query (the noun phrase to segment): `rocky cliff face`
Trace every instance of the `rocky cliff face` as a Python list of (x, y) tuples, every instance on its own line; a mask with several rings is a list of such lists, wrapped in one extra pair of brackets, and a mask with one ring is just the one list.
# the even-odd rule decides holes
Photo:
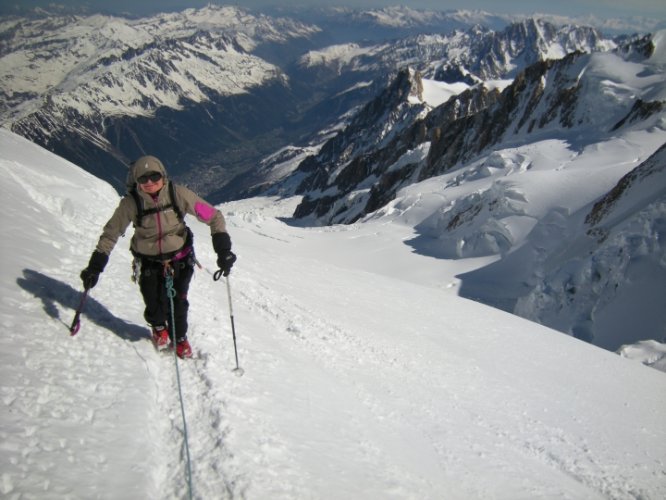
[[(612, 64), (631, 65), (636, 57), (649, 57), (651, 53), (645, 40), (638, 40), (616, 52), (590, 54), (577, 51), (558, 59), (549, 59), (536, 62), (517, 75), (512, 84), (501, 91), (478, 85), (458, 94), (434, 109), (428, 109), (418, 98), (410, 101), (409, 95), (419, 95), (416, 91), (396, 93), (396, 89), (419, 88), (420, 74), (403, 71), (388, 90), (357, 114), (355, 120), (322, 148), (319, 154), (303, 161), (297, 173), (305, 176), (297, 192), (305, 195), (295, 213), (296, 218), (308, 217), (322, 224), (353, 222), (386, 204), (406, 184), (427, 179), (469, 162), (483, 153), (507, 143), (528, 142), (539, 136), (558, 136), (578, 131), (593, 140), (636, 120), (642, 120), (663, 110), (663, 102), (659, 100), (645, 102), (639, 97), (629, 95), (608, 83), (605, 59), (612, 58)], [(396, 115), (400, 120), (385, 118)]]

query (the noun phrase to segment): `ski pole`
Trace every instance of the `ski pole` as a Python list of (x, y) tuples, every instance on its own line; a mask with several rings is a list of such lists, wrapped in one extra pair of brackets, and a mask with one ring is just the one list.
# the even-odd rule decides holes
[[(239, 377), (243, 375), (244, 371), (239, 365), (237, 348), (235, 327), (233, 310), (231, 294), (230, 281), (228, 276), (226, 276), (226, 285), (227, 291), (231, 325), (234, 348), (235, 357), (236, 363), (236, 368), (232, 371)], [(219, 280), (223, 273), (222, 269), (216, 271), (213, 277), (215, 281)]]
[(80, 328), (80, 317), (82, 313), (90, 288), (85, 288), (81, 296), (80, 302), (75, 314), (74, 318), (69, 330), (72, 337), (77, 334)]

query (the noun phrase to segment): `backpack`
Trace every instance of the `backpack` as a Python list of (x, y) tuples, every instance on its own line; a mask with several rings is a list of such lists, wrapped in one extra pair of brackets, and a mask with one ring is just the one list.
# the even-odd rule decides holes
[(176, 202), (175, 185), (169, 181), (168, 184), (169, 196), (171, 201), (167, 205), (160, 207), (153, 207), (146, 209), (144, 209), (135, 184), (129, 191), (129, 195), (133, 196), (137, 210), (137, 217), (134, 223), (134, 227), (140, 227), (142, 221), (145, 216), (164, 211), (167, 209), (172, 208), (176, 214), (180, 222), (184, 222), (184, 216), (183, 212)]

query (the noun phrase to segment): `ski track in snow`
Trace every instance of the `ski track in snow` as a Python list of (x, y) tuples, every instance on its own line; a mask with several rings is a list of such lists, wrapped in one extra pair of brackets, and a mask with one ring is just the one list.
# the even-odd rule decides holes
[[(271, 297), (254, 288), (251, 294), (244, 294), (243, 298), (251, 310), (260, 314), (291, 343), (290, 349), (302, 355), (312, 354), (325, 369), (334, 372), (333, 377), (341, 383), (355, 387), (359, 403), (355, 411), (370, 412), (374, 419), (391, 429), (404, 434), (401, 423), (408, 420), (414, 426), (408, 438), (393, 449), (398, 455), (408, 452), (410, 442), (414, 439), (433, 442), (434, 461), (450, 482), (466, 476), (470, 495), (479, 498), (492, 493), (473, 488), (475, 477), (465, 471), (466, 466), (444, 445), (444, 441), (464, 443), (464, 447), (477, 451), (480, 461), (489, 453), (536, 455), (546, 466), (559, 469), (576, 482), (586, 483), (586, 467), (595, 475), (599, 469), (593, 461), (586, 463), (569, 463), (536, 443), (525, 441), (524, 436), (544, 434), (543, 423), (528, 420), (524, 422), (524, 431), (519, 435), (508, 435), (500, 426), (488, 422), (481, 412), (466, 411), (460, 402), (461, 394), (447, 392), (446, 404), (436, 401), (430, 389), (434, 387), (446, 387), (446, 380), (428, 380), (428, 388), (421, 394), (404, 394), (389, 385), (382, 383), (384, 370), (390, 370), (412, 388), (416, 384), (406, 380), (422, 378), (424, 370), (433, 373), (412, 358), (403, 358), (395, 347), (392, 353), (383, 346), (378, 347), (362, 341), (357, 337), (335, 324), (317, 317), (315, 312), (304, 310), (283, 296)], [(366, 466), (385, 472), (378, 482), (390, 485), (396, 483), (395, 478), (400, 477), (399, 483), (382, 494), (406, 498), (417, 498), (414, 492), (438, 490), (434, 484), (423, 484), (423, 479), (417, 475), (411, 476), (405, 468), (393, 463), (394, 457), (387, 454), (386, 446), (374, 436), (362, 437), (368, 430), (356, 425), (351, 415), (351, 435), (359, 441), (356, 453), (361, 452)], [(455, 429), (469, 419), (485, 431), (491, 441), (501, 441), (502, 450), (487, 450), (475, 443), (476, 433), (471, 437), (457, 435)], [(551, 443), (557, 443), (562, 450), (562, 457), (580, 454), (584, 445), (569, 442), (559, 429), (549, 429)], [(407, 405), (399, 415), (384, 406), (381, 399), (374, 396), (378, 391), (392, 393)], [(348, 365), (362, 365), (364, 371), (379, 373), (368, 382), (349, 374)], [(420, 433), (420, 428), (439, 430), (448, 438), (442, 442), (441, 437)], [(474, 373), (472, 368), (461, 366), (460, 371)], [(591, 484), (590, 499), (598, 485)], [(545, 491), (532, 491), (537, 496)], [(440, 419), (439, 425), (432, 424)], [(504, 449), (508, 444), (512, 449)]]

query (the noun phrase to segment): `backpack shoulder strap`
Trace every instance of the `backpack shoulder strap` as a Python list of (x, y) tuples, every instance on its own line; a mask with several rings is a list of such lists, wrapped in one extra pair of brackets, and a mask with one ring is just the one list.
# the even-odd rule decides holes
[(135, 227), (140, 226), (144, 213), (143, 205), (137, 191), (136, 186), (135, 186), (129, 191), (129, 195), (134, 199), (137, 211), (136, 220), (135, 218), (134, 225)]
[(171, 201), (172, 206), (178, 218), (182, 222), (184, 222), (184, 214), (177, 201), (176, 191), (176, 187), (173, 182), (169, 181), (168, 185), (169, 189), (169, 193)]
[(184, 214), (182, 210), (178, 205), (176, 196), (175, 185), (173, 182), (169, 182), (168, 185), (170, 199), (170, 203), (163, 207), (144, 209), (143, 204), (137, 191), (136, 187), (132, 188), (129, 193), (132, 197), (134, 199), (137, 210), (137, 215), (134, 223), (135, 227), (141, 226), (141, 223), (144, 216), (162, 211), (168, 208), (173, 208), (180, 222), (184, 222)]

